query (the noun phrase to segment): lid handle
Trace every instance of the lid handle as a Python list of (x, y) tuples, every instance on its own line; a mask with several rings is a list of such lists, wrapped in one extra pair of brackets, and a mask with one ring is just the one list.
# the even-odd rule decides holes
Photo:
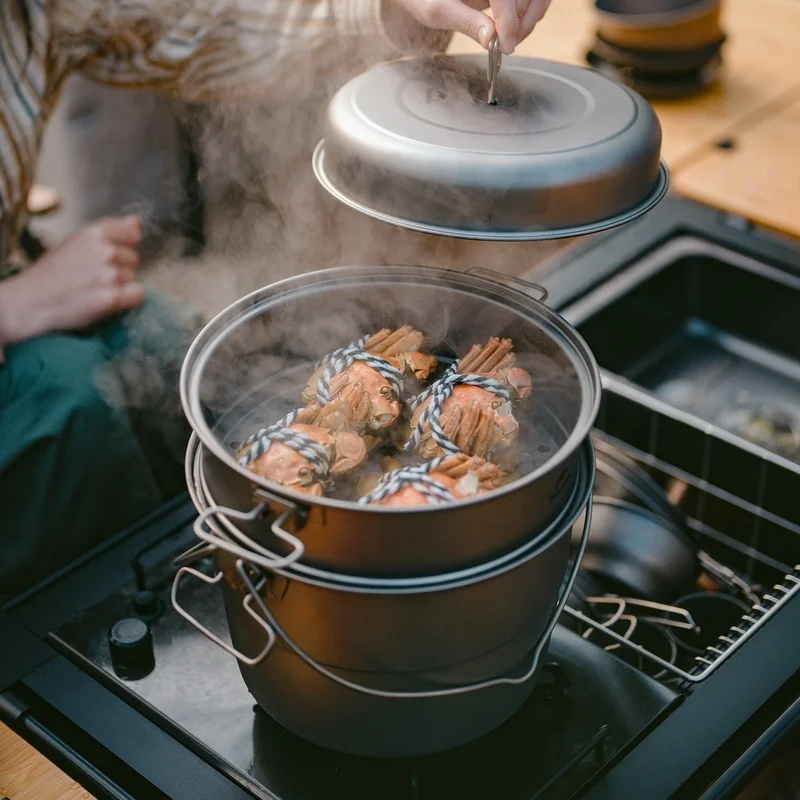
[(493, 105), (497, 105), (497, 81), (499, 74), (501, 64), (502, 56), (499, 43), (499, 38), (496, 33), (490, 42), (488, 50), (488, 71), (487, 75), (488, 81), (488, 96), (487, 103)]

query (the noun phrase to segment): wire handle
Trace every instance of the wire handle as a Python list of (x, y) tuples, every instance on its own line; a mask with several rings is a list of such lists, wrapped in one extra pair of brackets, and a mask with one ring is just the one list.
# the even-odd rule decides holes
[[(287, 556), (277, 557), (257, 543), (238, 530), (237, 526), (227, 525), (228, 529), (237, 530), (237, 537), (245, 546), (222, 537), (209, 525), (210, 519), (218, 517), (227, 522), (231, 519), (248, 522), (253, 521), (259, 517), (274, 498), (261, 490), (256, 493), (262, 497), (262, 502), (249, 512), (242, 512), (222, 506), (213, 505), (201, 511), (193, 526), (194, 534), (201, 540), (238, 558), (247, 560), (266, 570), (283, 569), (298, 561), (305, 553), (305, 545), (300, 539), (283, 528), (284, 523), (295, 514), (296, 508), (293, 504), (273, 521), (271, 528), (273, 534), (290, 545), (293, 549)], [(285, 500), (279, 499), (280, 502), (286, 504)]]
[[(190, 575), (210, 585), (217, 585), (223, 577), (223, 572), (219, 571), (212, 577), (187, 566), (183, 566), (178, 570), (173, 581), (171, 592), (171, 603), (176, 612), (187, 621), (207, 638), (233, 656), (244, 665), (255, 666), (262, 662), (270, 653), (276, 641), (276, 637), (274, 631), (252, 607), (252, 597), (249, 593), (243, 599), (242, 604), (248, 615), (254, 619), (267, 635), (267, 641), (263, 649), (256, 656), (248, 657), (226, 642), (203, 625), (181, 606), (178, 600), (178, 591), (181, 579), (185, 575)], [(242, 563), (241, 559), (237, 561), (237, 566)]]
[(520, 685), (531, 679), (536, 673), (544, 650), (569, 597), (585, 551), (591, 522), (592, 501), (591, 494), (587, 502), (581, 539), (568, 579), (563, 589), (546, 629), (538, 641), (534, 650), (532, 662), (527, 671), (521, 676), (496, 678), (446, 689), (421, 692), (395, 692), (375, 689), (344, 679), (320, 664), (299, 647), (280, 626), (267, 606), (247, 572), (245, 565), (241, 560), (237, 561), (236, 567), (249, 593), (265, 618), (267, 623), (288, 648), (310, 667), (324, 677), (343, 687), (366, 695), (390, 699), (416, 699), (437, 698), (468, 693), (502, 685)]
[(531, 292), (536, 292), (534, 298), (540, 302), (545, 303), (549, 295), (548, 289), (540, 285), (515, 276), (507, 275), (485, 267), (474, 267), (466, 270), (466, 274), (477, 275), (475, 276), (486, 278), (496, 283), (514, 288), (521, 289), (527, 294), (532, 297)]

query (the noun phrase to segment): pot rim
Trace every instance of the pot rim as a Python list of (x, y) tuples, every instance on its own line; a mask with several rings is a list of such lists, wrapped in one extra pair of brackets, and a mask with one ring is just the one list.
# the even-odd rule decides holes
[[(287, 567), (274, 568), (270, 571), (287, 579), (329, 590), (371, 595), (386, 595), (427, 594), (461, 588), (496, 578), (526, 563), (549, 548), (566, 535), (570, 535), (575, 524), (583, 515), (592, 496), (594, 477), (594, 453), (591, 441), (586, 438), (577, 467), (575, 488), (568, 504), (559, 515), (540, 535), (511, 552), (483, 564), (436, 576), (424, 576), (413, 578), (367, 578), (327, 572), (304, 566), (302, 571), (296, 570), (296, 564)], [(207, 502), (213, 499), (206, 496), (203, 487), (198, 487), (198, 500)], [(311, 576), (305, 574), (312, 569), (315, 574)]]
[(378, 221), (396, 227), (421, 233), (459, 239), (482, 241), (526, 242), (566, 239), (603, 232), (622, 226), (637, 219), (652, 210), (665, 196), (669, 188), (669, 171), (665, 161), (660, 159), (658, 174), (651, 192), (633, 207), (611, 217), (593, 222), (562, 227), (532, 228), (514, 230), (443, 226), (393, 215), (354, 198), (332, 181), (325, 169), (325, 138), (318, 142), (312, 156), (312, 167), (319, 184), (336, 200), (353, 210)]
[(609, 23), (616, 28), (642, 28), (665, 27), (683, 23), (693, 19), (701, 17), (715, 10), (721, 6), (721, 0), (700, 0), (685, 7), (671, 11), (664, 11), (660, 12), (628, 14), (607, 10), (604, 6), (603, 0), (595, 0), (595, 11), (601, 22)]
[[(256, 290), (234, 302), (211, 319), (194, 339), (183, 361), (179, 383), (181, 403), (188, 422), (202, 444), (225, 465), (253, 484), (281, 499), (286, 499), (298, 509), (313, 506), (352, 511), (379, 516), (386, 514), (444, 513), (456, 506), (463, 507), (474, 506), (513, 492), (555, 470), (574, 454), (589, 435), (599, 412), (602, 394), (599, 366), (583, 337), (562, 317), (544, 304), (513, 286), (456, 270), (405, 265), (380, 267), (336, 267), (287, 278)], [(219, 440), (205, 420), (199, 399), (201, 379), (209, 351), (229, 334), (233, 327), (264, 312), (259, 309), (263, 302), (310, 286), (318, 288), (332, 281), (341, 286), (341, 281), (370, 277), (380, 279), (384, 272), (387, 280), (396, 279), (403, 275), (420, 278), (429, 285), (473, 290), (472, 295), (504, 299), (511, 305), (543, 317), (551, 329), (548, 333), (569, 354), (577, 372), (586, 371), (576, 378), (582, 394), (578, 421), (562, 446), (540, 467), (506, 485), (485, 494), (438, 506), (402, 507), (379, 505), (362, 506), (355, 502), (327, 497), (314, 497), (266, 480), (241, 466)], [(479, 295), (475, 289), (484, 289)]]

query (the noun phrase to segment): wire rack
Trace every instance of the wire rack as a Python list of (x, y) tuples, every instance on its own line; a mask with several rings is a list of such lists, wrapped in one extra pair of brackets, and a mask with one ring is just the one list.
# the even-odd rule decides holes
[[(731, 569), (705, 553), (700, 554), (703, 568), (742, 596), (751, 607), (745, 614), (688, 666), (679, 667), (630, 639), (639, 619), (675, 628), (696, 628), (694, 620), (683, 609), (630, 599), (610, 597), (586, 599), (609, 604), (610, 612), (597, 618), (568, 606), (564, 613), (580, 623), (587, 638), (599, 632), (612, 643), (605, 649), (625, 648), (632, 654), (659, 667), (658, 679), (673, 678), (693, 685), (708, 678), (800, 593), (800, 525), (785, 516), (800, 516), (800, 495), (793, 492), (797, 467), (732, 438), (728, 434), (659, 403), (640, 404), (637, 389), (612, 376), (604, 375), (604, 402), (598, 422), (598, 436), (640, 464), (669, 488), (671, 499), (690, 497), (685, 509), (689, 525), (702, 540), (733, 548), (743, 565), (740, 572)], [(770, 577), (759, 586), (743, 578), (755, 569)], [(722, 516), (737, 528), (733, 534), (718, 524)], [(770, 545), (780, 541), (779, 549)]]

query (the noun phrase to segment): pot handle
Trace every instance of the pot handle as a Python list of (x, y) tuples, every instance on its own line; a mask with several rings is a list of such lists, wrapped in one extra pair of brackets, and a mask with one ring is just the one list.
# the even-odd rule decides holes
[(391, 699), (416, 699), (437, 698), (473, 692), (501, 685), (520, 685), (531, 679), (537, 670), (545, 645), (548, 641), (569, 597), (585, 551), (591, 522), (592, 499), (590, 494), (585, 511), (582, 535), (571, 571), (557, 603), (547, 628), (536, 645), (531, 665), (523, 676), (498, 678), (447, 689), (418, 692), (394, 692), (374, 689), (352, 682), (337, 675), (318, 663), (300, 648), (281, 628), (254, 585), (242, 559), (237, 560), (236, 567), (249, 593), (248, 596), (253, 598), (265, 620), (275, 635), (281, 638), (287, 647), (316, 672), (343, 687), (367, 695)]
[(531, 296), (528, 292), (533, 291), (536, 293), (535, 299), (542, 303), (545, 303), (549, 295), (548, 289), (540, 285), (515, 276), (506, 275), (491, 269), (483, 267), (475, 267), (467, 270), (467, 274), (475, 275), (486, 278), (496, 283), (518, 289), (522, 289), (526, 295)]
[[(283, 528), (283, 524), (297, 511), (297, 507), (282, 498), (275, 497), (264, 490), (259, 489), (257, 493), (263, 500), (249, 512), (242, 512), (222, 506), (213, 505), (201, 511), (193, 526), (194, 534), (204, 542), (226, 551), (240, 558), (246, 559), (264, 569), (271, 570), (285, 568), (300, 559), (304, 555), (305, 545), (300, 539)], [(288, 543), (293, 549), (287, 556), (279, 557), (267, 550), (238, 530), (238, 526), (231, 525), (225, 526), (246, 545), (247, 549), (232, 541), (221, 537), (208, 523), (214, 516), (241, 521), (253, 521), (264, 511), (271, 500), (290, 506), (274, 520), (271, 526), (272, 534)]]
[[(262, 662), (270, 653), (276, 641), (276, 636), (269, 624), (252, 608), (252, 595), (249, 594), (243, 598), (242, 604), (245, 610), (259, 625), (266, 632), (267, 638), (266, 646), (255, 656), (249, 657), (244, 655), (204, 626), (179, 604), (177, 596), (179, 585), (183, 575), (190, 575), (210, 585), (217, 585), (224, 575), (220, 570), (212, 577), (205, 574), (188, 566), (183, 566), (177, 572), (173, 581), (171, 592), (171, 603), (176, 612), (186, 620), (211, 641), (219, 646), (242, 663), (248, 666), (255, 666)], [(237, 567), (243, 562), (237, 560)], [(187, 555), (193, 551), (187, 551)]]

